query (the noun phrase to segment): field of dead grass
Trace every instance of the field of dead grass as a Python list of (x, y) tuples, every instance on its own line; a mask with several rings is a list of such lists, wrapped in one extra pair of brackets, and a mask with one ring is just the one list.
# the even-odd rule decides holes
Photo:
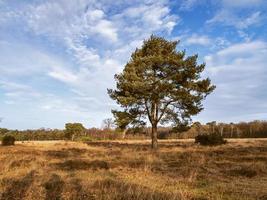
[(0, 146), (0, 200), (43, 199), (47, 200), (70, 199), (74, 200), (85, 199), (117, 199), (122, 200), (131, 199), (135, 200), (150, 199), (163, 200), (167, 199), (216, 200), (224, 199), (245, 200), (255, 199), (262, 200), (267, 200), (267, 140), (248, 139), (250, 140), (232, 140), (226, 145), (215, 147), (202, 147), (194, 144), (192, 140), (174, 140), (160, 141), (158, 151), (151, 151), (149, 141), (104, 141), (84, 143), (59, 141), (41, 142), (22, 142), (10, 147)]

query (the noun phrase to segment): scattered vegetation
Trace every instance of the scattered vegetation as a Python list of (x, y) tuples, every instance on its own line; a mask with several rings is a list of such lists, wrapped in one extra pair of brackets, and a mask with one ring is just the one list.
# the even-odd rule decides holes
[(195, 143), (197, 143), (201, 145), (208, 146), (208, 145), (211, 146), (226, 144), (227, 141), (221, 136), (217, 134), (211, 134), (209, 135), (199, 135), (195, 137)]
[(165, 199), (176, 200), (198, 200), (202, 199), (209, 200), (247, 200), (266, 199), (267, 191), (267, 144), (266, 139), (229, 139), (227, 144), (220, 146), (209, 146), (205, 147), (194, 144), (194, 140), (163, 140), (159, 141), (160, 148), (156, 151), (151, 151), (149, 141), (95, 141), (86, 143), (62, 141), (34, 142), (20, 142), (13, 148), (0, 148), (0, 200), (15, 199), (22, 199), (26, 200), (37, 199), (81, 199), (106, 199), (110, 200), (123, 199), (153, 199), (160, 200)]
[(15, 145), (15, 138), (13, 136), (9, 135), (5, 135), (2, 139), (2, 145), (5, 146)]

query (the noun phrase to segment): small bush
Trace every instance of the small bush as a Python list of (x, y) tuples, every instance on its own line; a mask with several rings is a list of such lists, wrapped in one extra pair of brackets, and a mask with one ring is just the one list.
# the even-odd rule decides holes
[(170, 132), (162, 131), (158, 131), (158, 139), (168, 139), (169, 133)]
[(9, 135), (5, 135), (2, 139), (2, 145), (5, 146), (14, 145), (15, 143), (15, 138), (14, 137)]
[(209, 146), (220, 145), (225, 144), (227, 141), (223, 139), (223, 137), (217, 134), (211, 134), (209, 135), (199, 135), (195, 137), (195, 143), (197, 143), (201, 145)]
[(82, 136), (76, 139), (76, 140), (84, 142), (89, 142), (93, 141), (92, 137), (88, 136)]

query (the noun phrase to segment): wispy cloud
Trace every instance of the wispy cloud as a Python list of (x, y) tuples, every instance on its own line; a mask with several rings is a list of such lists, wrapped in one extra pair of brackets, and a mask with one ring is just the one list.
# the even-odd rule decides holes
[[(4, 23), (0, 23), (0, 28), (7, 31), (11, 29), (25, 35), (30, 35), (37, 40), (35, 44), (31, 39), (29, 44), (25, 42), (16, 44), (19, 40), (8, 40), (7, 44), (0, 46), (5, 54), (0, 55), (0, 72), (5, 74), (8, 80), (20, 83), (26, 76), (30, 77), (33, 90), (41, 93), (36, 106), (36, 112), (40, 109), (51, 112), (58, 110), (71, 112), (72, 109), (77, 110), (88, 116), (99, 111), (109, 113), (114, 104), (108, 97), (106, 89), (114, 85), (113, 78), (114, 74), (120, 71), (134, 49), (141, 45), (143, 39), (147, 38), (151, 33), (165, 34), (169, 35), (180, 21), (179, 15), (171, 13), (168, 0), (152, 1), (143, 1), (137, 0), (129, 2), (121, 1), (92, 1), (82, 0), (78, 2), (65, 0), (55, 1), (47, 0), (33, 3), (29, 2), (12, 5), (7, 2), (3, 3), (6, 9), (0, 10), (0, 14), (4, 19)], [(10, 97), (6, 101), (18, 102), (20, 100)], [(100, 120), (100, 116), (94, 119), (95, 123)], [(58, 90), (59, 86), (64, 87), (64, 91)], [(64, 95), (68, 96), (68, 100), (65, 100)], [(47, 86), (43, 86), (47, 80)], [(114, 10), (115, 3), (117, 9)], [(12, 59), (16, 55), (17, 59)]]
[[(201, 116), (206, 115), (210, 119), (215, 118), (227, 121), (232, 120), (236, 121), (243, 120), (253, 120), (253, 118), (249, 118), (244, 116), (255, 116), (262, 112), (262, 108), (266, 106), (267, 95), (261, 92), (265, 90), (267, 71), (265, 60), (267, 53), (267, 43), (263, 41), (251, 41), (253, 42), (234, 44), (213, 54), (204, 57), (208, 67), (208, 74), (217, 86), (215, 93), (208, 99), (208, 103), (213, 106), (208, 107), (206, 112), (204, 112)], [(225, 110), (218, 115), (216, 112)], [(267, 116), (267, 112), (263, 115)]]
[(192, 36), (188, 37), (185, 41), (186, 44), (191, 45), (201, 45), (206, 46), (210, 45), (212, 40), (207, 36), (205, 35), (201, 35), (193, 34)]
[(235, 1), (227, 0), (222, 0), (219, 5), (219, 9), (216, 11), (214, 16), (210, 19), (205, 22), (210, 25), (214, 24), (218, 24), (222, 25), (235, 27), (236, 29), (241, 30), (249, 28), (251, 26), (256, 26), (260, 24), (266, 17), (263, 13), (264, 9), (266, 9), (267, 5), (265, 1), (261, 0), (239, 0)]
[(182, 11), (188, 11), (192, 9), (196, 6), (200, 4), (202, 4), (206, 2), (206, 0), (183, 0), (181, 3), (180, 8), (178, 8)]
[(263, 18), (261, 14), (261, 12), (257, 11), (251, 14), (244, 17), (239, 16), (232, 11), (226, 10), (221, 10), (211, 19), (209, 19), (206, 23), (208, 24), (221, 23), (227, 26), (231, 26), (235, 27), (240, 30), (245, 29), (251, 26), (254, 26), (259, 24)]

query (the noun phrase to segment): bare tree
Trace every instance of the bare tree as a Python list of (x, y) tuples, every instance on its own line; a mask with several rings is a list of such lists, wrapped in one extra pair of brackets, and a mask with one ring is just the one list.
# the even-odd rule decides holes
[(210, 129), (211, 133), (215, 133), (216, 121), (211, 121), (213, 122), (209, 122), (205, 125), (208, 125)]
[(110, 129), (114, 128), (114, 120), (111, 118), (106, 118), (108, 119), (104, 119), (102, 123), (102, 125), (103, 129), (112, 130)]
[(231, 139), (233, 137), (234, 125), (235, 124), (231, 122), (230, 124), (231, 130)]
[(202, 126), (200, 122), (196, 122), (192, 125), (195, 126), (197, 133), (197, 135), (200, 135), (201, 134), (201, 130)]
[(224, 124), (223, 123), (219, 123), (218, 125), (219, 127), (219, 131), (221, 136), (223, 136), (224, 128)]

